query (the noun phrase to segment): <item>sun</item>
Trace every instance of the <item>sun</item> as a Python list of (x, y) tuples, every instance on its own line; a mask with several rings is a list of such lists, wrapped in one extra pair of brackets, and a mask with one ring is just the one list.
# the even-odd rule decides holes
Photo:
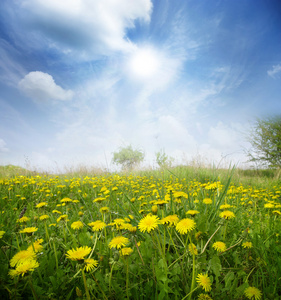
[(137, 49), (132, 55), (129, 61), (129, 67), (131, 74), (139, 79), (148, 79), (152, 77), (156, 74), (160, 67), (160, 61), (156, 51), (152, 49), (148, 48), (145, 48), (141, 49)]

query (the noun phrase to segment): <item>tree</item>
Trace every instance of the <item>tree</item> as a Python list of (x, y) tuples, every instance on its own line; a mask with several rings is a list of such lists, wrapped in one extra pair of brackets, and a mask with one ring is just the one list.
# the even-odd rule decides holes
[(156, 158), (156, 162), (159, 166), (160, 168), (167, 167), (171, 167), (172, 164), (174, 160), (174, 158), (168, 156), (162, 148), (160, 151), (155, 153)]
[(271, 117), (264, 119), (257, 119), (257, 120), (249, 136), (249, 141), (252, 146), (252, 148), (248, 155), (250, 157), (250, 161), (256, 162), (261, 165), (271, 168), (281, 168), (281, 115), (279, 116)]
[(119, 148), (119, 151), (113, 153), (113, 163), (121, 165), (123, 170), (130, 170), (141, 162), (143, 161), (145, 155), (143, 151), (139, 150), (134, 150), (131, 145), (128, 146)]

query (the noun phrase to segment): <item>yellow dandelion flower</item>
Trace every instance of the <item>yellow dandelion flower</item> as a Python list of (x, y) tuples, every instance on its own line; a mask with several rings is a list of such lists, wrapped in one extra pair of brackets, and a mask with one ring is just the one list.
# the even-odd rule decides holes
[(84, 246), (74, 249), (68, 250), (66, 255), (67, 257), (68, 258), (74, 261), (80, 261), (85, 259), (85, 255), (86, 256), (90, 253), (92, 249), (90, 247), (86, 246)]
[(41, 220), (46, 220), (50, 217), (47, 215), (43, 215), (39, 217), (39, 220), (43, 221)]
[(63, 213), (57, 210), (53, 210), (52, 213), (56, 213), (61, 214)]
[(281, 214), (281, 212), (277, 210), (272, 211), (273, 214), (278, 215), (280, 216)]
[(199, 294), (198, 298), (196, 299), (199, 300), (212, 300), (212, 298), (207, 294)]
[(5, 231), (0, 231), (0, 240), (2, 238), (5, 233)]
[(217, 241), (219, 242), (215, 242), (212, 247), (217, 251), (220, 252), (224, 252), (227, 248), (226, 249), (226, 244), (223, 242)]
[(64, 203), (68, 203), (72, 202), (72, 199), (68, 198), (64, 198), (59, 202)]
[(158, 217), (154, 215), (147, 215), (147, 216), (140, 220), (138, 226), (141, 232), (146, 232), (150, 233), (150, 231), (156, 229), (160, 223), (160, 221)]
[(35, 268), (39, 267), (39, 263), (36, 260), (32, 259), (28, 259), (18, 264), (15, 270), (11, 270), (9, 273), (11, 277), (19, 276), (20, 275), (24, 276), (27, 272), (32, 271), (34, 271)]
[(17, 222), (22, 223), (24, 223), (30, 220), (31, 219), (25, 216), (24, 216), (22, 217), (21, 218), (17, 220)]
[(197, 283), (207, 292), (209, 292), (211, 289), (211, 281), (207, 274), (198, 274), (197, 278), (196, 279)]
[(156, 214), (158, 210), (158, 206), (157, 205), (154, 205), (151, 207), (151, 211)]
[(98, 263), (98, 261), (94, 259), (90, 258), (89, 259), (85, 259), (84, 262), (86, 264), (85, 266), (85, 270), (88, 272), (92, 271), (93, 269), (97, 267)]
[(189, 210), (185, 213), (190, 215), (193, 216), (197, 214), (199, 214), (199, 211), (195, 210)]
[(191, 254), (198, 255), (198, 251), (195, 245), (192, 243), (193, 244), (189, 244), (188, 248)]
[(183, 219), (177, 223), (176, 228), (177, 231), (181, 234), (186, 234), (188, 232), (193, 230), (196, 226), (196, 224), (194, 220), (187, 218), (185, 218)]
[(264, 208), (274, 208), (275, 206), (271, 203), (266, 203), (268, 204), (264, 204)]
[(49, 227), (55, 226), (54, 227), (58, 224), (53, 223), (48, 225), (50, 226)]
[(125, 247), (129, 242), (128, 238), (127, 238), (123, 236), (118, 236), (114, 238), (113, 238), (109, 244), (109, 248), (114, 248), (121, 249), (121, 247)]
[(242, 245), (243, 248), (249, 248), (249, 249), (253, 247), (252, 242), (244, 242)]
[(83, 228), (84, 225), (83, 224), (81, 221), (75, 221), (77, 222), (73, 222), (71, 225), (71, 228), (75, 230), (78, 229), (78, 230), (82, 228)]
[(132, 226), (127, 229), (132, 233), (135, 233), (137, 231), (137, 227), (136, 226)]
[(166, 217), (162, 219), (161, 218), (161, 223), (164, 224), (168, 224), (170, 226), (176, 226), (176, 225), (179, 221), (179, 219), (177, 215), (170, 215)]
[(109, 207), (101, 207), (100, 210), (101, 213), (108, 213), (109, 211)]
[(232, 206), (228, 204), (224, 204), (220, 206), (220, 209), (223, 210), (233, 207)]
[(213, 204), (212, 203), (212, 199), (208, 198), (204, 198), (206, 199), (203, 199), (203, 203), (207, 205)]
[(227, 211), (229, 210), (221, 212), (219, 216), (222, 218), (226, 219), (230, 219), (235, 218), (235, 214), (231, 211)]
[(133, 251), (133, 249), (129, 247), (124, 247), (126, 248), (123, 248), (119, 251), (120, 255), (125, 256), (129, 256)]
[(48, 203), (46, 202), (42, 202), (38, 204), (37, 203), (36, 208), (40, 208), (46, 206), (47, 206)]
[(247, 298), (250, 299), (258, 300), (261, 299), (262, 295), (261, 291), (258, 289), (254, 287), (247, 287), (249, 288), (245, 289), (244, 293)]
[(106, 223), (100, 220), (99, 220), (92, 222), (87, 225), (91, 226), (93, 231), (100, 231), (107, 226)]
[(43, 239), (39, 239), (33, 243), (33, 247), (31, 244), (27, 249), (29, 251), (35, 251), (36, 253), (42, 251), (43, 247), (41, 244), (43, 241)]
[(19, 232), (21, 233), (25, 233), (30, 234), (35, 232), (39, 229), (35, 227), (27, 227), (25, 228)]
[(62, 215), (58, 218), (57, 219), (57, 223), (61, 221), (66, 221), (67, 223), (68, 219), (68, 215), (64, 214)]
[(35, 259), (36, 257), (36, 255), (34, 251), (26, 250), (22, 250), (14, 255), (10, 261), (10, 265), (13, 267), (14, 267), (18, 264), (21, 263), (26, 260)]

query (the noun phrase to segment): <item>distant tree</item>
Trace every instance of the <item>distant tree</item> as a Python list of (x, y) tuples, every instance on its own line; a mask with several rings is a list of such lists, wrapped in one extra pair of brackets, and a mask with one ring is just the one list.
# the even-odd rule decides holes
[(264, 119), (257, 119), (257, 120), (249, 135), (248, 139), (252, 146), (252, 149), (247, 153), (251, 161), (270, 168), (281, 168), (281, 115)]
[(174, 160), (175, 159), (169, 156), (165, 153), (164, 149), (161, 149), (161, 150), (155, 153), (156, 158), (156, 162), (159, 166), (160, 168), (167, 167), (171, 167), (172, 164)]
[(143, 160), (145, 156), (144, 152), (140, 150), (134, 150), (130, 144), (129, 146), (125, 147), (121, 147), (118, 151), (113, 153), (113, 163), (121, 165), (123, 170), (129, 170), (136, 166), (143, 161)]

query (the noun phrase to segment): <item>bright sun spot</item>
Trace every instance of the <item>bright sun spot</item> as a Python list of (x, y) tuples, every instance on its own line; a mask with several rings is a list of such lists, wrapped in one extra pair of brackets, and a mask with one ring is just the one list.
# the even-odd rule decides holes
[(151, 77), (159, 70), (160, 66), (160, 62), (157, 56), (156, 52), (150, 49), (138, 49), (132, 56), (129, 62), (129, 67), (132, 73), (137, 77), (141, 79), (146, 79)]

